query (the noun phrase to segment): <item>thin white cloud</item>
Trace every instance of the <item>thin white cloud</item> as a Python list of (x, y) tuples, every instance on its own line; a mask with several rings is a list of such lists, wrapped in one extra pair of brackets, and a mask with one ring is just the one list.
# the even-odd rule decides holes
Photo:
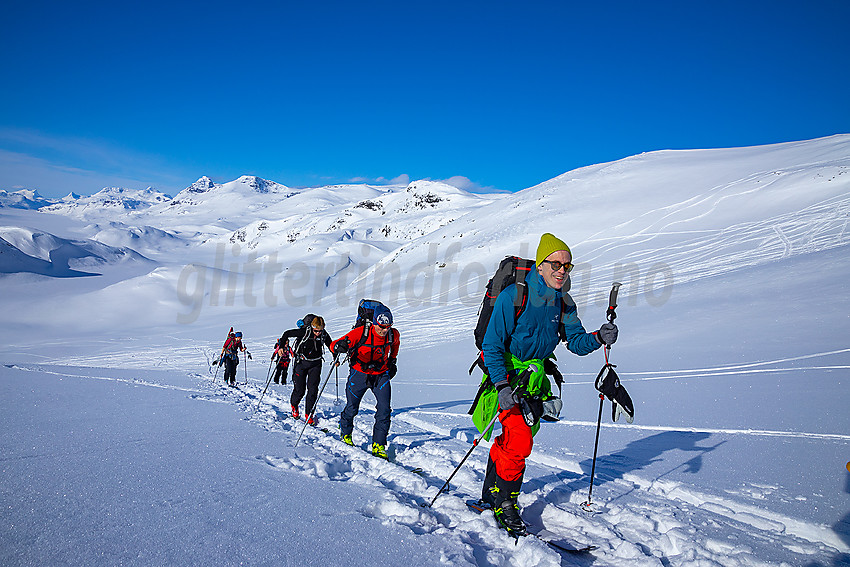
[(483, 186), (475, 182), (464, 176), (454, 176), (447, 179), (439, 180), (438, 181), (465, 191), (473, 193), (493, 193), (504, 192), (492, 186)]
[[(423, 178), (427, 181), (435, 181), (450, 185), (459, 189), (473, 193), (501, 193), (508, 192), (492, 186), (484, 186), (477, 183), (464, 176), (453, 176), (446, 179), (441, 179)], [(382, 185), (409, 185), (411, 181), (409, 174), (402, 174), (394, 178), (390, 179), (382, 176), (374, 179), (362, 177), (356, 177), (348, 180), (353, 183), (372, 183)]]
[(369, 178), (360, 176), (349, 179), (349, 182), (354, 183), (369, 183), (381, 185), (408, 185), (410, 182), (410, 178), (408, 174), (402, 174), (391, 179), (382, 176), (375, 178)]
[(145, 155), (117, 148), (113, 145), (88, 139), (47, 135), (31, 130), (0, 128), (0, 187), (38, 189), (42, 195), (52, 197), (64, 196), (70, 192), (91, 194), (109, 186), (141, 189), (151, 186), (168, 193), (175, 193), (181, 189), (185, 179), (168, 173), (169, 169), (161, 160)]

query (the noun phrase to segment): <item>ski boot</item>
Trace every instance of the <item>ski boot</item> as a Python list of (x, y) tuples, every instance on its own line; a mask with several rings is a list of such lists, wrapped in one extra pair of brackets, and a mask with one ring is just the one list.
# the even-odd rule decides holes
[(520, 515), (517, 500), (523, 480), (522, 476), (509, 482), (498, 475), (494, 462), (490, 458), (485, 476), (485, 482), (482, 492), (482, 504), (492, 507), (496, 520), (514, 538), (525, 537), (528, 533), (527, 528)]
[(353, 440), (351, 434), (346, 434), (341, 436), (341, 440), (346, 444), (350, 446), (354, 446)]
[(291, 405), (291, 414), (292, 418), (298, 420), (300, 417), (300, 413), (298, 407), (294, 405)]
[(317, 424), (317, 420), (312, 413), (309, 415), (305, 415), (305, 419), (307, 424), (315, 427)]
[(509, 499), (502, 502), (503, 503), (494, 509), (494, 514), (498, 522), (513, 538), (525, 537), (528, 533), (526, 525), (520, 516), (516, 499)]
[(387, 454), (385, 445), (383, 445), (373, 442), (372, 448), (372, 452), (373, 456), (376, 456), (385, 460), (388, 460), (388, 456)]

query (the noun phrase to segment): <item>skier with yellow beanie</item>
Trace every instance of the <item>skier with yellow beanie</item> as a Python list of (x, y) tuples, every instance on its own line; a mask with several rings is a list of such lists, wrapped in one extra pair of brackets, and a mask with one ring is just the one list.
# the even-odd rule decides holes
[[(526, 459), (532, 451), (533, 435), (539, 426), (539, 418), (546, 416), (545, 400), (555, 400), (544, 368), (552, 375), (553, 362), (549, 360), (560, 340), (565, 340), (567, 350), (582, 356), (589, 354), (605, 344), (614, 344), (619, 330), (613, 323), (605, 323), (597, 332), (587, 333), (578, 316), (575, 303), (563, 289), (573, 268), (573, 257), (568, 245), (551, 233), (542, 234), (536, 253), (534, 269), (526, 276), (527, 304), (517, 317), (515, 305), (519, 291), (516, 284), (509, 285), (497, 297), (483, 341), (482, 354), (491, 381), (498, 391), (499, 415), (502, 431), (492, 444), (482, 492), (482, 503), (493, 508), (497, 520), (513, 536), (525, 536), (528, 530), (520, 516), (517, 501), (523, 479)], [(518, 376), (533, 368), (537, 369), (525, 389), (526, 396), (518, 399), (514, 393)], [(555, 366), (555, 376), (560, 376)]]

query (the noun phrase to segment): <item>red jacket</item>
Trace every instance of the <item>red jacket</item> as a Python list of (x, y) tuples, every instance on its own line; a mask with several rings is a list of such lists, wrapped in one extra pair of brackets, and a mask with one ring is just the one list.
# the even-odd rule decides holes
[(355, 350), (354, 348), (361, 340), (365, 327), (361, 326), (355, 328), (332, 343), (330, 348), (332, 352), (336, 343), (347, 339), (351, 349), (350, 356), (350, 366), (357, 371), (372, 375), (382, 374), (388, 370), (389, 360), (397, 358), (399, 347), (399, 333), (395, 328), (391, 328), (385, 337), (380, 337), (377, 333), (374, 325), (370, 325), (368, 335), (363, 345)]
[(237, 337), (228, 337), (223, 347), (223, 353), (227, 354), (228, 353), (237, 354), (238, 351), (245, 351), (246, 347), (242, 344), (241, 337)]

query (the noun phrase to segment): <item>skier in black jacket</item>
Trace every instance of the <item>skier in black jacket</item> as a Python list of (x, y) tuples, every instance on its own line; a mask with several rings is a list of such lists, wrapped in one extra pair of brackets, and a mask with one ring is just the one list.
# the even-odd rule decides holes
[(290, 400), (293, 419), (300, 419), (299, 405), (306, 392), (305, 409), (305, 419), (309, 425), (316, 425), (316, 420), (313, 414), (318, 395), (322, 365), (324, 346), (330, 347), (332, 340), (325, 330), (325, 323), (321, 317), (315, 316), (300, 329), (291, 329), (282, 334), (281, 340), (290, 339), (294, 341), (294, 362), (292, 379), (293, 389)]

